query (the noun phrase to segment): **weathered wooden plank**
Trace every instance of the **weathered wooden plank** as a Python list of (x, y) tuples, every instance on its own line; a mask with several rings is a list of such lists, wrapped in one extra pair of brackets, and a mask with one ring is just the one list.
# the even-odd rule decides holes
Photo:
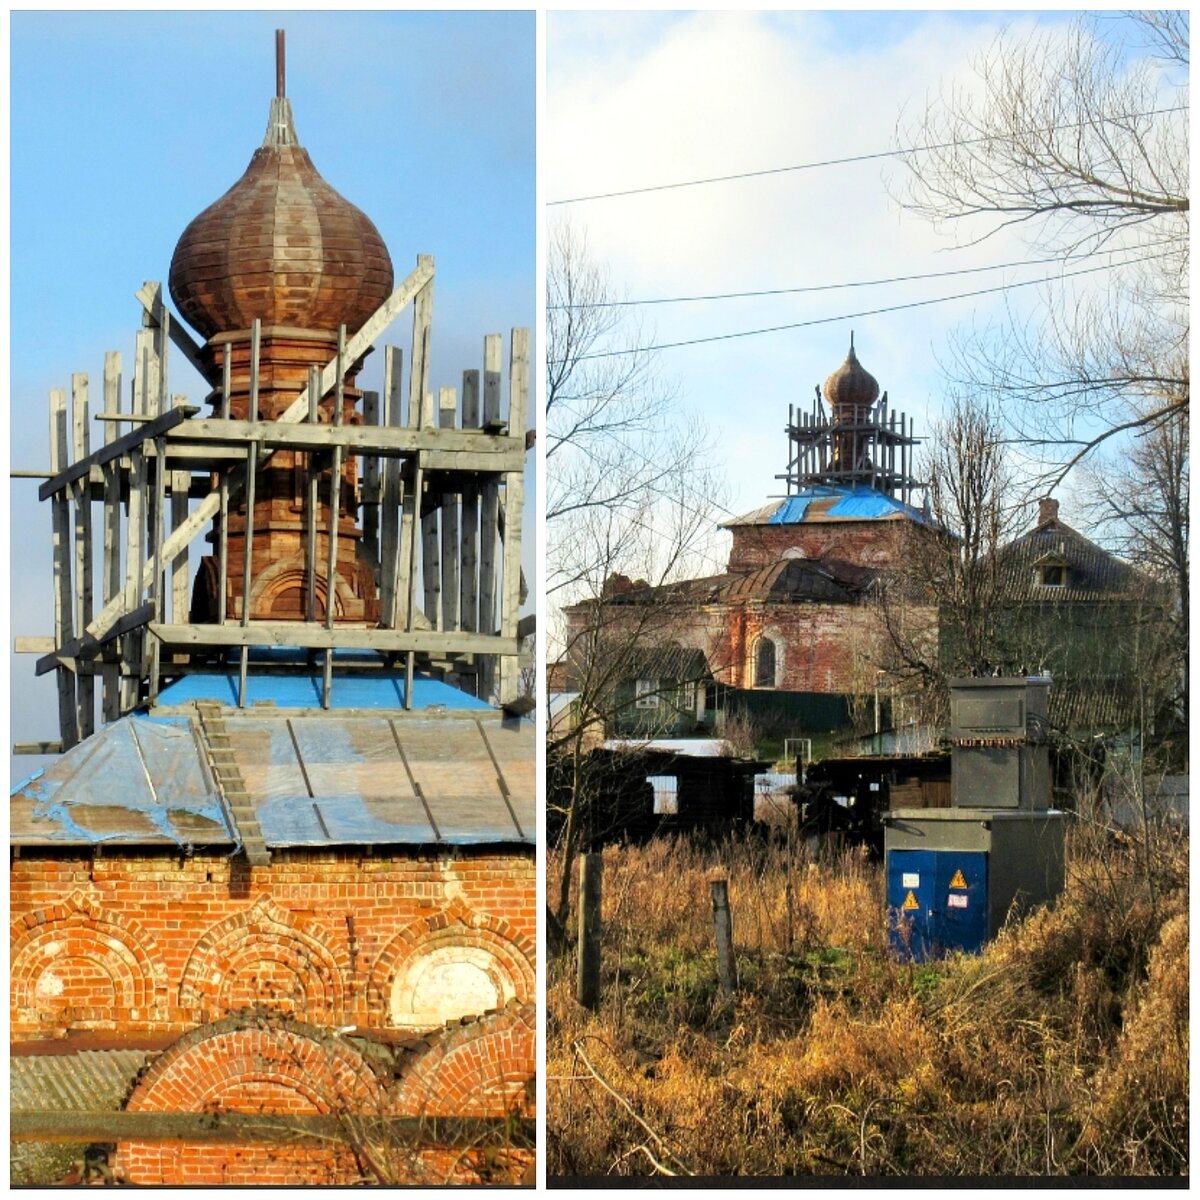
[[(306, 455), (307, 464), (305, 560), (306, 566), (306, 621), (316, 622), (317, 571), (320, 474), (316, 454), (312, 452)], [(309, 370), (309, 420), (312, 425), (318, 425), (321, 394), (319, 384), (319, 370), (314, 367)]]
[(191, 415), (199, 411), (197, 407), (185, 405), (159, 417), (149, 417), (129, 432), (115, 439), (83, 460), (56, 472), (39, 488), (39, 500), (45, 500), (80, 480), (88, 478), (93, 467), (102, 466), (155, 439), (161, 434), (185, 421)]
[[(119, 458), (111, 458), (102, 466), (104, 515), (103, 580), (102, 601), (107, 604), (119, 595), (122, 586), (121, 569), (121, 518)], [(116, 721), (121, 714), (120, 677), (119, 664), (106, 662), (103, 669), (102, 716), (105, 722)], [(120, 403), (122, 358), (118, 352), (108, 352), (105, 357), (104, 380), (104, 406), (107, 411), (115, 411)], [(121, 423), (105, 423), (105, 449), (111, 447), (121, 436)]]
[[(93, 527), (89, 480), (85, 477), (73, 486), (75, 571), (75, 629), (82, 630), (91, 622), (94, 600), (93, 569)], [(73, 450), (75, 461), (87, 460), (90, 450), (88, 375), (76, 372), (72, 377), (72, 402)], [(82, 740), (95, 732), (95, 682), (92, 677), (76, 678), (76, 695), (79, 735)]]
[[(399, 536), (401, 492), (401, 464), (396, 458), (383, 459), (384, 490), (381, 518), (380, 589), (381, 597), (381, 624), (392, 629), (397, 626), (397, 587), (407, 581), (407, 569), (401, 569)], [(389, 345), (385, 348), (384, 369), (384, 400), (383, 425), (401, 430), (402, 369), (403, 365), (402, 351)]]
[[(382, 500), (381, 459), (375, 455), (366, 455), (361, 465), (361, 503), (362, 550), (374, 566), (377, 580), (379, 576), (380, 548), (380, 508)], [(363, 419), (366, 427), (378, 427), (381, 423), (381, 399), (379, 391), (363, 391)]]
[[(223, 623), (227, 616), (228, 558), (228, 528), (230, 489), (229, 470), (221, 472), (218, 488), (218, 515), (219, 521), (218, 548), (218, 622)], [(231, 412), (232, 364), (232, 349), (227, 343), (223, 350), (220, 412), (222, 421), (229, 421)], [(172, 532), (173, 538), (183, 526), (182, 525)]]
[[(432, 320), (433, 293), (432, 276), (415, 297), (412, 344), (413, 360), (410, 371), (409, 402), (410, 425), (425, 429), (433, 423), (426, 419), (425, 395), (428, 384), (428, 359)], [(411, 528), (406, 604), (406, 627), (411, 630), (414, 624), (416, 611), (417, 545), (415, 522), (424, 504), (424, 480), (423, 465), (419, 455), (413, 474), (413, 491), (411, 499)], [(411, 707), (416, 652), (410, 652), (406, 661), (405, 707)], [(436, 621), (436, 613), (428, 613), (430, 626)], [(422, 575), (429, 565), (422, 563)]]
[(528, 1119), (469, 1117), (383, 1117), (371, 1114), (249, 1113), (232, 1112), (42, 1111), (13, 1110), (10, 1115), (10, 1140), (61, 1143), (164, 1143), (181, 1142), (220, 1145), (250, 1144), (341, 1143), (350, 1135), (364, 1143), (436, 1148), (462, 1148), (496, 1144), (532, 1147), (536, 1135), (535, 1122)]
[[(463, 485), (461, 509), (460, 616), (461, 628), (475, 631), (478, 627), (478, 557), (479, 491), (477, 481), (471, 480)], [(463, 375), (463, 407), (462, 422), (464, 431), (476, 428), (480, 421), (479, 374), (478, 370), (464, 370)]]
[(316, 428), (277, 421), (260, 421), (254, 430), (248, 422), (235, 420), (226, 422), (198, 417), (171, 431), (169, 454), (179, 453), (184, 445), (240, 447), (253, 438), (268, 448), (304, 449), (310, 447), (328, 451), (338, 444), (348, 453), (388, 457), (423, 450), (447, 453), (473, 453), (479, 456), (511, 453), (514, 440), (511, 436), (472, 431), (432, 427), (424, 429), (383, 427), (345, 424), (338, 428), (323, 423)]
[[(341, 515), (342, 477), (342, 448), (335, 445), (330, 481), (329, 529), (327, 538), (326, 595), (325, 627), (327, 631), (332, 632), (335, 618), (338, 574), (338, 538)], [(338, 332), (337, 366), (333, 423), (337, 429), (344, 425), (344, 394), (346, 334), (346, 325), (340, 325)], [(322, 707), (329, 708), (332, 700), (332, 669), (333, 653), (330, 647), (325, 654), (322, 694)]]
[[(148, 561), (147, 539), (149, 535), (152, 508), (145, 438), (131, 449), (128, 478), (126, 570), (125, 590), (120, 615), (125, 615), (139, 609), (153, 585), (154, 563)], [(143, 328), (135, 336), (135, 356), (132, 386), (132, 407), (135, 414), (148, 417), (153, 412), (151, 360), (153, 355), (151, 330)], [(127, 664), (145, 662), (144, 631), (139, 627), (128, 632), (122, 647), (122, 661)], [(139, 700), (139, 680), (123, 672), (123, 711), (130, 711)], [(100, 625), (99, 616), (92, 626)], [(88, 632), (99, 632), (92, 627)]]
[[(519, 606), (521, 601), (521, 548), (524, 499), (524, 473), (520, 469), (504, 475), (505, 497), (505, 526), (503, 538), (503, 563), (500, 620), (500, 632), (503, 637), (516, 639)], [(523, 447), (527, 414), (529, 371), (529, 333), (527, 329), (512, 329), (510, 344), (510, 400), (509, 423), (510, 436)], [(506, 658), (500, 661), (499, 701), (504, 706), (516, 697), (519, 681), (519, 658)]]
[[(479, 580), (478, 625), (480, 631), (489, 634), (496, 632), (496, 597), (497, 543), (499, 519), (499, 483), (494, 479), (483, 482), (481, 489), (479, 551)], [(487, 335), (484, 341), (484, 381), (482, 415), (484, 425), (500, 425), (502, 342), (500, 335)], [(480, 664), (480, 695), (490, 699), (495, 695), (496, 681), (495, 664), (489, 661)]]
[(240, 626), (149, 624), (149, 632), (166, 643), (181, 646), (291, 646), (314, 649), (330, 648), (368, 649), (387, 652), (427, 651), (431, 654), (517, 654), (518, 647), (514, 639), (465, 631), (395, 630), (357, 628), (342, 626), (330, 631), (319, 625), (297, 622), (273, 622), (257, 621), (244, 628)]
[(171, 319), (171, 315), (162, 299), (162, 288), (160, 282), (146, 281), (134, 296), (142, 305), (148, 318), (157, 326), (169, 323), (169, 336), (187, 360), (212, 388), (216, 385), (216, 376), (204, 362), (202, 351), (190, 336), (180, 321)]
[(28, 742), (18, 742), (13, 744), (12, 753), (19, 756), (30, 755), (54, 755), (62, 753), (64, 747), (60, 739), (50, 741)]
[[(40, 676), (71, 660), (93, 657), (103, 647), (110, 644), (116, 639), (131, 632), (145, 628), (154, 620), (153, 603), (147, 603), (120, 617), (100, 640), (87, 632), (74, 638), (40, 658), (35, 665), (35, 675)], [(130, 664), (141, 660), (126, 660)]]
[[(247, 445), (245, 469), (246, 483), (245, 519), (243, 538), (243, 580), (241, 600), (241, 624), (244, 629), (249, 624), (253, 595), (253, 547), (255, 532), (255, 499), (259, 444), (255, 439)], [(251, 424), (256, 427), (259, 420), (259, 381), (261, 342), (261, 318), (254, 318), (251, 332), (251, 370), (248, 414)], [(238, 707), (245, 707), (247, 695), (248, 650), (244, 646), (240, 657)]]
[[(444, 486), (449, 481), (444, 479), (440, 506), (441, 544), (440, 548), (441, 568), (441, 592), (442, 616), (441, 627), (447, 631), (459, 628), (460, 587), (459, 582), (460, 549), (459, 542), (459, 493)], [(454, 429), (457, 415), (457, 400), (454, 388), (442, 388), (439, 392), (439, 425), (445, 429)]]
[[(159, 563), (165, 563), (162, 551), (166, 506), (167, 475), (165, 455), (159, 453), (154, 464), (154, 496), (152, 530), (151, 534), (154, 560)], [(157, 701), (160, 675), (160, 645), (152, 640), (147, 648), (149, 661), (149, 697), (151, 705)], [(155, 570), (152, 595), (152, 602), (155, 619), (160, 621), (164, 619), (165, 599), (165, 571)]]
[(19, 635), (14, 638), (13, 653), (31, 653), (44, 654), (53, 652), (56, 648), (53, 636), (27, 635)]
[[(177, 623), (184, 623), (188, 620), (190, 607), (189, 584), (189, 559), (188, 546), (184, 545), (171, 561), (171, 618)], [(170, 510), (170, 523), (172, 533), (187, 519), (190, 473), (185, 471), (171, 471), (169, 475)], [(186, 397), (178, 394), (171, 397), (171, 411), (185, 407)]]
[[(432, 629), (441, 628), (441, 583), (440, 546), (438, 530), (439, 507), (436, 498), (431, 494), (426, 473), (426, 490), (421, 502), (423, 609)], [(437, 425), (432, 393), (426, 393), (423, 401), (422, 412), (422, 422), (427, 427)]]
[[(70, 504), (67, 492), (55, 494), (52, 504), (52, 559), (55, 644), (60, 647), (72, 639), (74, 611), (71, 583), (72, 570)], [(57, 473), (65, 467), (68, 455), (67, 401), (64, 389), (51, 390), (49, 407), (50, 463), (51, 471)], [(65, 667), (58, 666), (57, 679), (60, 734), (63, 745), (68, 749), (79, 741), (79, 733), (75, 678)]]

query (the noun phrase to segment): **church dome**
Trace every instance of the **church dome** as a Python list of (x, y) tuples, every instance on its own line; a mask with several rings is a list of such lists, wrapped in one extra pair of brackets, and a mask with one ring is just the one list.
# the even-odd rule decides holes
[(394, 271), (386, 246), (370, 219), (329, 185), (315, 169), (308, 154), (297, 141), (289, 102), (281, 93), (272, 100), (267, 133), (242, 177), (221, 197), (189, 223), (175, 249), (169, 275), (170, 294), (183, 317), (204, 337), (249, 328), (256, 317), (266, 326), (286, 326), (333, 332), (343, 323), (350, 333), (357, 331), (392, 292)]
[(861, 366), (856, 356), (852, 337), (849, 351), (845, 362), (827, 378), (823, 386), (823, 395), (834, 410), (849, 408), (862, 410), (870, 408), (879, 397), (879, 385), (875, 378)]

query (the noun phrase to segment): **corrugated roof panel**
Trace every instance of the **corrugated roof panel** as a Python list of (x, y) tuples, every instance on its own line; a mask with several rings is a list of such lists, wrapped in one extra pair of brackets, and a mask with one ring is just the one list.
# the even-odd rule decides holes
[(151, 1056), (151, 1052), (136, 1050), (110, 1050), (106, 1051), (80, 1051), (72, 1053), (10, 1056), (10, 1108), (16, 1111), (102, 1111), (119, 1109), (130, 1089), (133, 1080)]

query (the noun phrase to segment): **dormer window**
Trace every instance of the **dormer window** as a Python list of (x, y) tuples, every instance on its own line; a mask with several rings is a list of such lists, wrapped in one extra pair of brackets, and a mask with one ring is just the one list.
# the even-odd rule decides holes
[(1068, 574), (1068, 564), (1065, 558), (1056, 553), (1042, 555), (1033, 565), (1034, 575), (1034, 583), (1041, 588), (1050, 589), (1062, 589), (1066, 587)]

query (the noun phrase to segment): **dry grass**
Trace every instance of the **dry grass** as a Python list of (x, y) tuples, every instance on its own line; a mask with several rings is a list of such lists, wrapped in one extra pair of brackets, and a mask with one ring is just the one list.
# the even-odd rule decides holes
[[(896, 963), (887, 952), (881, 869), (852, 852), (824, 862), (794, 855), (789, 903), (785, 848), (746, 842), (706, 849), (668, 841), (604, 852), (604, 999), (594, 1015), (574, 1002), (572, 961), (552, 967), (549, 991), (548, 1165), (551, 1175), (1167, 1175), (1187, 1172), (1188, 1022), (1187, 844), (1176, 836), (1157, 835), (1151, 844), (1113, 844), (1074, 832), (1071, 838), (1067, 889), (1056, 905), (1003, 932), (982, 955), (919, 966)], [(732, 1002), (719, 995), (708, 885), (714, 871), (728, 877), (739, 979)]]

